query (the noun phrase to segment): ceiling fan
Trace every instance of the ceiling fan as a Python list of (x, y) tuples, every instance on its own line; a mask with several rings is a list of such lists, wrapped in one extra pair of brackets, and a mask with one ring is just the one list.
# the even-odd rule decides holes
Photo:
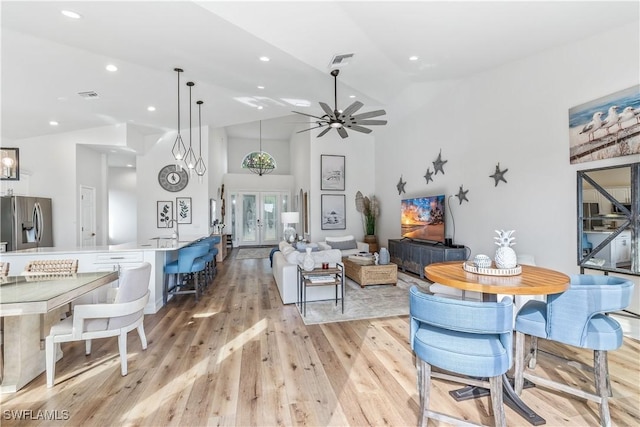
[(369, 134), (372, 130), (363, 126), (378, 125), (384, 125), (388, 122), (385, 120), (366, 120), (368, 119), (386, 114), (385, 110), (378, 110), (354, 115), (364, 104), (359, 101), (356, 101), (342, 111), (339, 111), (337, 105), (337, 77), (339, 73), (339, 69), (333, 69), (330, 74), (334, 77), (334, 107), (333, 111), (325, 102), (318, 102), (325, 113), (322, 117), (295, 111), (292, 112), (314, 118), (317, 126), (297, 132), (298, 133), (320, 128), (327, 127), (316, 136), (321, 137), (332, 129), (336, 129), (339, 135), (343, 138), (348, 138), (347, 129)]

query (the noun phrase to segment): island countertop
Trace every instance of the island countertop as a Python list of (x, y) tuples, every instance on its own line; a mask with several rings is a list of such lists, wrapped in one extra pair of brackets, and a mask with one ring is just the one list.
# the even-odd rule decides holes
[(45, 255), (80, 253), (90, 253), (121, 252), (146, 250), (157, 251), (170, 251), (182, 248), (204, 237), (205, 236), (184, 236), (177, 240), (170, 237), (160, 237), (152, 238), (146, 241), (132, 242), (116, 245), (107, 245), (83, 247), (40, 247), (7, 252), (2, 253), (1, 257), (9, 257), (13, 254), (20, 255), (30, 254)]

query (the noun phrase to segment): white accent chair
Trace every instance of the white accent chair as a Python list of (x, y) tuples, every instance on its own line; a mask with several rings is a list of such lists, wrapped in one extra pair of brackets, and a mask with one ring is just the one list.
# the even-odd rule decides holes
[(127, 375), (127, 333), (133, 329), (137, 329), (142, 345), (143, 350), (148, 347), (143, 325), (144, 316), (143, 311), (148, 301), (150, 293), (148, 289), (152, 264), (145, 262), (139, 267), (122, 270), (119, 279), (119, 286), (114, 302), (110, 304), (88, 304), (76, 305), (72, 316), (51, 327), (50, 334), (46, 338), (46, 367), (47, 387), (52, 387), (54, 382), (56, 354), (55, 343), (86, 340), (86, 355), (91, 353), (91, 339), (118, 336), (118, 342), (121, 364), (121, 376)]

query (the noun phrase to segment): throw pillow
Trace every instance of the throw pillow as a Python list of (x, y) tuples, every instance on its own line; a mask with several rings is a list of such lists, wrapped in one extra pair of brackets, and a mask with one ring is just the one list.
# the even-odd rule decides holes
[(346, 250), (351, 249), (355, 249), (357, 248), (357, 244), (354, 238), (353, 240), (339, 241), (326, 241), (329, 246), (333, 249)]

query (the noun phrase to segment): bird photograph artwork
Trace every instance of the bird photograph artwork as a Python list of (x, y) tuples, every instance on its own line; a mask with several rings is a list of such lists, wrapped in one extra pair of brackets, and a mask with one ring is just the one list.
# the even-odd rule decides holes
[(572, 164), (640, 153), (640, 84), (630, 88), (616, 92), (569, 109), (569, 128), (570, 160)]
[(377, 110), (358, 114), (354, 114), (364, 106), (363, 102), (355, 101), (343, 110), (338, 110), (337, 99), (337, 77), (339, 74), (339, 69), (333, 69), (330, 74), (334, 77), (334, 106), (333, 111), (327, 103), (319, 102), (319, 104), (325, 114), (321, 116), (313, 115), (296, 111), (291, 112), (315, 119), (316, 126), (296, 132), (299, 133), (306, 132), (316, 129), (325, 128), (317, 135), (318, 139), (328, 133), (331, 129), (335, 129), (343, 139), (348, 137), (347, 129), (367, 134), (373, 131), (365, 126), (378, 125), (387, 125), (387, 120), (370, 120), (373, 118), (387, 114), (385, 110)]

